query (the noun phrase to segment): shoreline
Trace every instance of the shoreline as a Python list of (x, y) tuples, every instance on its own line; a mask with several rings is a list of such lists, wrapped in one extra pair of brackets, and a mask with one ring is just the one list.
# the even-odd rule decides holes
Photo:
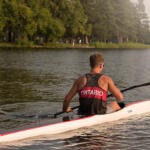
[(79, 48), (88, 49), (92, 48), (97, 49), (95, 48), (104, 49), (136, 49), (134, 48), (139, 49), (149, 49), (150, 47), (150, 45), (146, 44), (136, 43), (119, 43), (121, 44), (115, 43), (108, 43), (94, 42), (96, 43), (86, 44), (77, 44), (71, 45), (73, 44), (57, 43), (50, 43), (41, 45), (35, 44), (20, 45), (13, 43), (0, 43), (0, 48), (23, 48), (40, 49), (65, 49), (63, 48), (70, 49), (77, 49)]

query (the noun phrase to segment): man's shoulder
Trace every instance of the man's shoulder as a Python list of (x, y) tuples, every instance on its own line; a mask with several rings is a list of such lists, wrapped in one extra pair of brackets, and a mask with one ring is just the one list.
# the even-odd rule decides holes
[(112, 81), (111, 77), (106, 75), (102, 75), (101, 78), (103, 80), (107, 80), (108, 82)]
[(79, 90), (86, 85), (86, 80), (87, 82), (86, 77), (87, 76), (83, 75), (78, 78), (77, 79), (75, 82), (76, 86), (77, 84), (78, 90)]
[(76, 82), (84, 82), (82, 81), (86, 80), (86, 75), (81, 75), (81, 76), (77, 78)]

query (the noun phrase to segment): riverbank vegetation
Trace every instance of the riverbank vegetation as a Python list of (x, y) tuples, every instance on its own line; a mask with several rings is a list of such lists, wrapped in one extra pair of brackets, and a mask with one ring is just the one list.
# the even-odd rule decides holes
[(132, 42), (124, 43), (126, 42), (122, 43), (109, 43), (99, 42), (95, 42), (88, 44), (76, 44), (72, 45), (72, 43), (55, 43), (55, 42), (53, 43), (49, 42), (51, 43), (46, 43), (43, 45), (35, 44), (32, 42), (27, 42), (26, 44), (26, 42), (23, 44), (7, 43), (0, 43), (0, 48), (47, 48), (45, 49), (50, 48), (94, 48), (111, 49), (135, 49), (133, 48), (140, 49), (146, 49), (150, 48), (150, 45), (138, 43), (130, 43)]
[(97, 42), (89, 44), (95, 48), (104, 48), (102, 49), (106, 48), (110, 48), (108, 49), (112, 48), (115, 49), (113, 48), (118, 49), (123, 49), (121, 48), (125, 49), (126, 47), (126, 49), (137, 48), (135, 49), (140, 48), (141, 49), (146, 48), (150, 48), (150, 46), (145, 44), (138, 43), (126, 42), (128, 43), (123, 42), (125, 43), (106, 43), (101, 42)]
[(108, 0), (35, 0), (2, 0), (0, 3), (0, 47), (36, 47), (59, 48), (79, 48), (77, 47), (86, 48), (90, 47), (95, 48), (144, 48), (150, 47), (145, 44), (150, 44), (150, 33), (149, 20), (144, 8), (143, 0), (138, 0), (138, 3), (134, 4), (129, 0), (114, 0), (116, 1)]

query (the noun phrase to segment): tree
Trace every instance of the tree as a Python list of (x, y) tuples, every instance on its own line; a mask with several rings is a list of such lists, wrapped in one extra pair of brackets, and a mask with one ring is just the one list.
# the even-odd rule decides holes
[(6, 39), (10, 42), (15, 41), (16, 37), (18, 39), (23, 39), (29, 36), (34, 35), (32, 34), (36, 31), (35, 29), (35, 25), (33, 21), (33, 14), (32, 10), (19, 0), (5, 0), (3, 4), (4, 14), (5, 14), (4, 18), (5, 22), (5, 29), (4, 29), (8, 39)]
[(86, 24), (88, 19), (84, 12), (83, 8), (79, 0), (73, 0), (69, 1), (63, 0), (55, 0), (55, 9), (52, 9), (52, 12), (55, 12), (54, 17), (56, 17), (60, 19), (63, 23), (66, 30), (64, 37), (65, 38), (69, 38), (71, 39), (79, 37), (90, 34), (90, 26)]
[(136, 6), (129, 0), (124, 0), (126, 1), (120, 0), (114, 0), (116, 1), (108, 0), (80, 0), (83, 6), (85, 13), (88, 17), (88, 23), (92, 25), (92, 30), (91, 39), (95, 41), (108, 42), (106, 41), (113, 42), (117, 42), (119, 43), (131, 41), (141, 41), (140, 38), (141, 38), (145, 41), (149, 34), (149, 25), (148, 20), (145, 14), (145, 8), (144, 10), (143, 0), (139, 0), (139, 4), (137, 4), (141, 6)]
[(52, 42), (60, 39), (63, 40), (68, 40), (72, 41), (76, 39), (81, 39), (88, 43), (88, 37), (91, 41), (112, 42), (117, 42), (119, 43), (131, 41), (136, 42), (144, 42), (148, 43), (150, 34), (149, 27), (149, 21), (144, 7), (143, 0), (138, 0), (138, 2), (135, 6), (130, 0), (71, 0), (5, 0), (0, 0), (0, 36), (1, 40), (4, 39), (9, 42), (13, 42), (19, 40), (27, 40), (47, 42)]
[(0, 3), (0, 37), (2, 37), (4, 35), (3, 30), (5, 25), (5, 21), (4, 16), (2, 4), (3, 4), (1, 0)]
[(49, 10), (45, 8), (42, 8), (37, 14), (35, 17), (37, 19), (35, 20), (37, 27), (37, 31), (36, 36), (43, 37), (45, 41), (45, 42), (52, 41), (53, 41), (59, 38), (64, 35), (65, 29), (61, 21), (56, 18), (54, 19), (51, 14)]
[(83, 7), (87, 16), (88, 16), (88, 23), (92, 25), (92, 37), (91, 35), (92, 40), (98, 40), (104, 42), (111, 40), (112, 34), (115, 26), (114, 21), (114, 11), (111, 3), (113, 2), (109, 0), (80, 0), (83, 5)]
[(139, 31), (137, 35), (138, 39), (138, 41), (140, 41), (144, 43), (144, 42), (149, 43), (149, 37), (150, 33), (149, 26), (149, 19), (146, 13), (145, 12), (145, 8), (144, 1), (142, 0), (138, 0), (138, 2), (136, 6), (137, 11), (138, 13), (137, 12), (138, 20), (139, 20), (137, 26), (138, 31)]

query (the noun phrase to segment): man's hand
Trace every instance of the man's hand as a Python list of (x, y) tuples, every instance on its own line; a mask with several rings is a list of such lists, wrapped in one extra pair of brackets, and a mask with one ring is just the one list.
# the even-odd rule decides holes
[(66, 112), (71, 112), (72, 111), (71, 107), (68, 107), (66, 110)]
[(121, 101), (122, 102), (118, 102), (118, 105), (121, 107), (119, 108), (123, 108), (127, 105), (125, 103)]

